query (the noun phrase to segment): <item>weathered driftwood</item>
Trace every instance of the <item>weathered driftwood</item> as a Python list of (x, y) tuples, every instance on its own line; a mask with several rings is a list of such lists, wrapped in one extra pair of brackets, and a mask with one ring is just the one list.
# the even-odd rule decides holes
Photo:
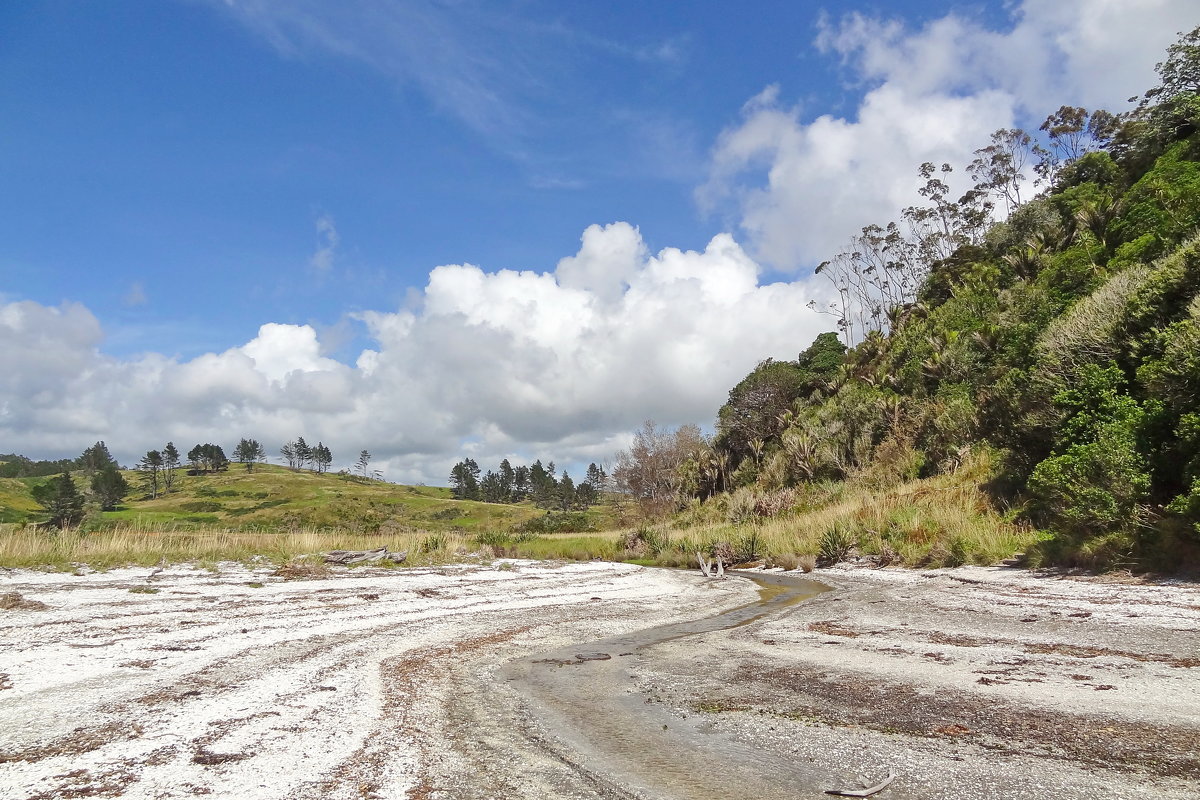
[(702, 573), (707, 577), (724, 577), (724, 565), (722, 559), (718, 554), (715, 561), (711, 563), (706, 560), (701, 553), (697, 552), (697, 557)]
[(403, 563), (407, 557), (407, 551), (397, 552), (389, 552), (385, 546), (374, 550), (358, 551), (335, 550), (325, 553), (324, 558), (326, 563), (349, 565), (360, 563), (372, 563), (386, 560), (396, 563)]
[(826, 794), (845, 797), (870, 797), (880, 792), (892, 783), (897, 775), (889, 768), (887, 777), (879, 783), (868, 788), (851, 790), (826, 790)]
[(156, 577), (159, 574), (163, 572), (167, 564), (167, 560), (164, 556), (151, 572), (146, 576), (146, 580), (149, 581)]

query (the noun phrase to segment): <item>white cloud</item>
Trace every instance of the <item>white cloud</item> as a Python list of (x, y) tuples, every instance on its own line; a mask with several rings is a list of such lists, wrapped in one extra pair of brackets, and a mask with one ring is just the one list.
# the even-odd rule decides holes
[(340, 242), (340, 238), (333, 219), (328, 214), (319, 216), (315, 223), (318, 245), (310, 260), (310, 266), (320, 273), (328, 273), (333, 265), (336, 254), (336, 250)]
[(855, 113), (846, 119), (827, 115), (805, 121), (799, 109), (780, 104), (778, 87), (770, 87), (745, 105), (742, 121), (725, 132), (714, 147), (709, 179), (696, 193), (702, 207), (732, 204), (756, 256), (783, 269), (810, 268), (839, 250), (865, 224), (886, 222), (916, 200), (916, 167), (924, 161), (947, 162), (961, 169), (996, 128), (1020, 125), (1034, 129), (1062, 103), (1124, 111), (1128, 97), (1154, 85), (1153, 67), (1179, 32), (1195, 25), (1195, 5), (1191, 0), (1025, 0), (1014, 8), (1011, 28), (991, 31), (972, 19), (950, 14), (914, 31), (899, 22), (854, 14), (821, 26), (817, 47), (838, 55), (867, 88)]
[(420, 303), (406, 309), (355, 314), (374, 342), (351, 366), (325, 357), (313, 327), (268, 323), (246, 344), (184, 361), (153, 354), (120, 360), (101, 353), (101, 326), (82, 305), (48, 308), (29, 301), (0, 306), (0, 366), (10, 378), (0, 388), (0, 436), (11, 448), (35, 455), (72, 454), (97, 439), (105, 439), (124, 462), (173, 439), (182, 448), (204, 440), (230, 445), (243, 435), (258, 438), (272, 451), (295, 435), (326, 442), (347, 465), (365, 447), (392, 479), (444, 483), (449, 466), (466, 452), (487, 466), (506, 456), (554, 458), (561, 464), (609, 458), (645, 417), (668, 424), (711, 421), (727, 390), (764, 357), (792, 358), (829, 324), (804, 306), (811, 294), (805, 282), (761, 284), (758, 266), (727, 233), (716, 236), (703, 251), (647, 250), (636, 228), (622, 222), (586, 229), (578, 253), (560, 260), (554, 272), (486, 272), (467, 263), (432, 269)]
[[(904, 88), (888, 84), (868, 93), (854, 122), (825, 115), (807, 123), (800, 122), (798, 111), (756, 101), (741, 125), (724, 133), (716, 146), (710, 182), (701, 188), (701, 200), (709, 204), (731, 197), (740, 208), (741, 222), (755, 248), (755, 255), (780, 268), (810, 267), (834, 254), (864, 224), (886, 222), (917, 198), (917, 166), (925, 161), (965, 164), (993, 130), (1013, 124), (1012, 97), (995, 91), (965, 97), (915, 96)], [(766, 164), (765, 184), (746, 183), (741, 180), (745, 173)]]

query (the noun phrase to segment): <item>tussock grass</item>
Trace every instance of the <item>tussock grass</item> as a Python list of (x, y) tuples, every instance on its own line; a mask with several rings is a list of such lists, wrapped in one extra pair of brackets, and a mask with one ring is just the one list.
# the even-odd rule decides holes
[[(690, 506), (674, 518), (634, 528), (594, 533), (532, 533), (497, 527), (477, 531), (410, 528), (365, 532), (355, 527), (314, 527), (289, 531), (175, 527), (173, 523), (139, 518), (102, 530), (57, 532), (22, 525), (0, 524), (0, 566), (69, 569), (80, 563), (102, 569), (126, 565), (150, 566), (160, 563), (191, 563), (214, 570), (220, 561), (271, 562), (297, 577), (318, 576), (325, 566), (309, 556), (336, 549), (363, 550), (381, 547), (409, 553), (407, 564), (417, 565), (510, 558), (627, 561), (644, 565), (694, 567), (697, 552), (732, 563), (769, 565), (805, 570), (849, 556), (869, 556), (877, 563), (927, 567), (993, 563), (1032, 548), (1038, 537), (1030, 528), (1011, 523), (992, 508), (980, 487), (992, 469), (987, 454), (982, 452), (956, 473), (902, 484), (885, 491), (853, 482), (812, 484), (791, 490), (788, 504), (757, 502), (753, 507), (770, 509), (771, 516), (738, 513), (731, 522), (728, 497)], [(745, 498), (738, 509), (751, 508)]]
[(156, 531), (142, 524), (91, 532), (70, 531), (54, 532), (27, 526), (0, 526), (0, 564), (11, 567), (66, 568), (76, 564), (87, 564), (100, 569), (122, 566), (150, 566), (161, 563), (194, 563), (201, 566), (212, 565), (222, 561), (266, 561), (281, 564), (309, 555), (336, 549), (371, 549), (383, 546), (396, 551), (408, 550), (413, 562), (447, 560), (455, 547), (466, 543), (465, 537), (446, 535), (440, 547), (419, 552), (419, 544), (428, 537), (424, 532), (387, 536), (310, 530), (290, 533), (251, 532), (234, 530)]
[(673, 564), (683, 558), (693, 559), (695, 553), (731, 555), (738, 561), (763, 563), (790, 568), (811, 569), (815, 562), (831, 563), (853, 555), (874, 557), (876, 563), (928, 567), (994, 563), (1029, 549), (1039, 538), (1031, 528), (1010, 522), (994, 509), (980, 487), (991, 472), (990, 455), (981, 451), (955, 473), (905, 483), (885, 491), (853, 482), (813, 484), (796, 490), (794, 504), (768, 518), (746, 514), (754, 498), (742, 497), (733, 513), (719, 501), (687, 509), (664, 529), (656, 563)]
[[(612, 559), (617, 555), (616, 534), (569, 535), (535, 535), (494, 532), (477, 535), (451, 532), (414, 530), (391, 535), (313, 529), (287, 533), (235, 530), (155, 530), (152, 526), (141, 523), (97, 531), (54, 531), (32, 526), (0, 525), (0, 566), (69, 570), (82, 563), (98, 569), (132, 566), (187, 563), (214, 570), (224, 561), (267, 563), (277, 564), (283, 577), (321, 577), (329, 571), (316, 555), (335, 549), (364, 550), (386, 547), (393, 552), (408, 551), (407, 565), (426, 565), (468, 561), (490, 561), (497, 557), (581, 560), (600, 558)], [(386, 563), (372, 566), (394, 566)]]

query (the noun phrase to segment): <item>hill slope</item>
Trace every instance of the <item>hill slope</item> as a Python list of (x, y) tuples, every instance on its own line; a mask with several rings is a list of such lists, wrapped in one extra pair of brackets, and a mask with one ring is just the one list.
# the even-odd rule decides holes
[[(1173, 46), (1158, 69), (1164, 84), (1148, 91), (1136, 111), (1120, 115), (1064, 107), (1043, 124), (1052, 153), (1020, 130), (998, 130), (967, 169), (976, 186), (956, 202), (934, 164), (920, 167), (927, 205), (902, 210), (900, 222), (866, 227), (849, 250), (820, 265), (839, 297), (831, 306), (849, 350), (827, 333), (793, 362), (764, 361), (729, 393), (712, 447), (685, 465), (679, 483), (701, 499), (737, 490), (729, 504), (791, 511), (790, 491), (805, 497), (824, 482), (847, 482), (876, 491), (919, 478), (953, 475), (977, 453), (992, 465), (979, 482), (994, 503), (1043, 534), (1029, 558), (1036, 561), (1109, 568), (1200, 566), (1200, 83), (1199, 27)], [(1038, 164), (1041, 192), (1031, 198), (1023, 164)], [(877, 529), (869, 528), (854, 543), (870, 553)]]
[[(545, 513), (529, 504), (505, 505), (453, 499), (448, 488), (420, 486), (405, 486), (376, 481), (364, 481), (351, 476), (291, 469), (270, 465), (258, 465), (249, 473), (237, 465), (219, 473), (190, 475), (181, 470), (171, 491), (152, 500), (140, 486), (137, 472), (123, 473), (133, 488), (116, 511), (91, 513), (85, 525), (94, 528), (125, 524), (141, 528), (227, 528), (249, 530), (339, 529), (354, 532), (393, 532), (409, 528), (472, 531), (505, 530)], [(35, 522), (45, 517), (30, 495), (31, 487), (46, 479), (0, 479), (0, 522)], [(594, 509), (587, 514), (597, 528), (606, 525), (605, 513)], [(82, 489), (85, 481), (78, 475), (76, 481)]]

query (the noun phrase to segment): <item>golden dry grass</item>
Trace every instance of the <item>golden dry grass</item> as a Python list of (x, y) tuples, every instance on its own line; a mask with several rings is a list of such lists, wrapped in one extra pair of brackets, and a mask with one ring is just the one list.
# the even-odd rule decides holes
[(725, 561), (760, 562), (791, 568), (811, 569), (818, 558), (827, 562), (842, 554), (874, 556), (879, 563), (924, 566), (993, 563), (1029, 548), (1038, 537), (1027, 527), (1011, 523), (994, 510), (979, 487), (990, 469), (986, 454), (978, 455), (956, 473), (912, 482), (883, 491), (852, 483), (812, 485), (795, 490), (797, 504), (773, 516), (730, 522), (726, 498), (695, 505), (669, 520), (638, 528), (586, 534), (522, 534), (500, 531), (474, 533), (412, 529), (374, 533), (321, 527), (280, 533), (224, 529), (184, 530), (141, 521), (93, 532), (55, 532), (30, 526), (0, 525), (0, 566), (67, 569), (79, 563), (99, 568), (186, 562), (211, 567), (221, 561), (267, 560), (279, 564), (335, 549), (363, 550), (381, 547), (409, 553), (408, 564), (444, 563), (463, 559), (505, 557), (581, 560), (598, 558), (668, 566), (695, 566), (695, 553), (721, 553)]
[[(88, 564), (97, 568), (131, 565), (147, 566), (160, 563), (181, 563), (214, 564), (220, 561), (243, 561), (257, 558), (282, 563), (301, 556), (337, 549), (371, 549), (385, 546), (392, 551), (409, 551), (414, 562), (450, 557), (458, 549), (468, 544), (468, 537), (444, 534), (434, 537), (424, 531), (395, 535), (373, 535), (344, 532), (308, 531), (289, 533), (257, 533), (228, 530), (160, 531), (131, 527), (84, 533), (73, 531), (55, 532), (28, 526), (4, 526), (0, 531), (0, 564), (12, 567), (42, 567), (65, 568), (75, 564)], [(429, 539), (437, 539), (436, 546), (429, 546)]]
[(657, 560), (670, 563), (695, 550), (712, 552), (718, 542), (728, 542), (739, 558), (758, 560), (790, 568), (808, 566), (817, 555), (827, 561), (840, 551), (876, 557), (879, 562), (920, 566), (949, 566), (967, 563), (991, 564), (1024, 551), (1036, 541), (1038, 535), (1028, 527), (1010, 522), (994, 509), (980, 487), (991, 469), (988, 453), (979, 453), (955, 473), (906, 483), (884, 491), (852, 483), (813, 485), (800, 492), (799, 504), (775, 516), (734, 523), (719, 501), (690, 509), (654, 531)]

